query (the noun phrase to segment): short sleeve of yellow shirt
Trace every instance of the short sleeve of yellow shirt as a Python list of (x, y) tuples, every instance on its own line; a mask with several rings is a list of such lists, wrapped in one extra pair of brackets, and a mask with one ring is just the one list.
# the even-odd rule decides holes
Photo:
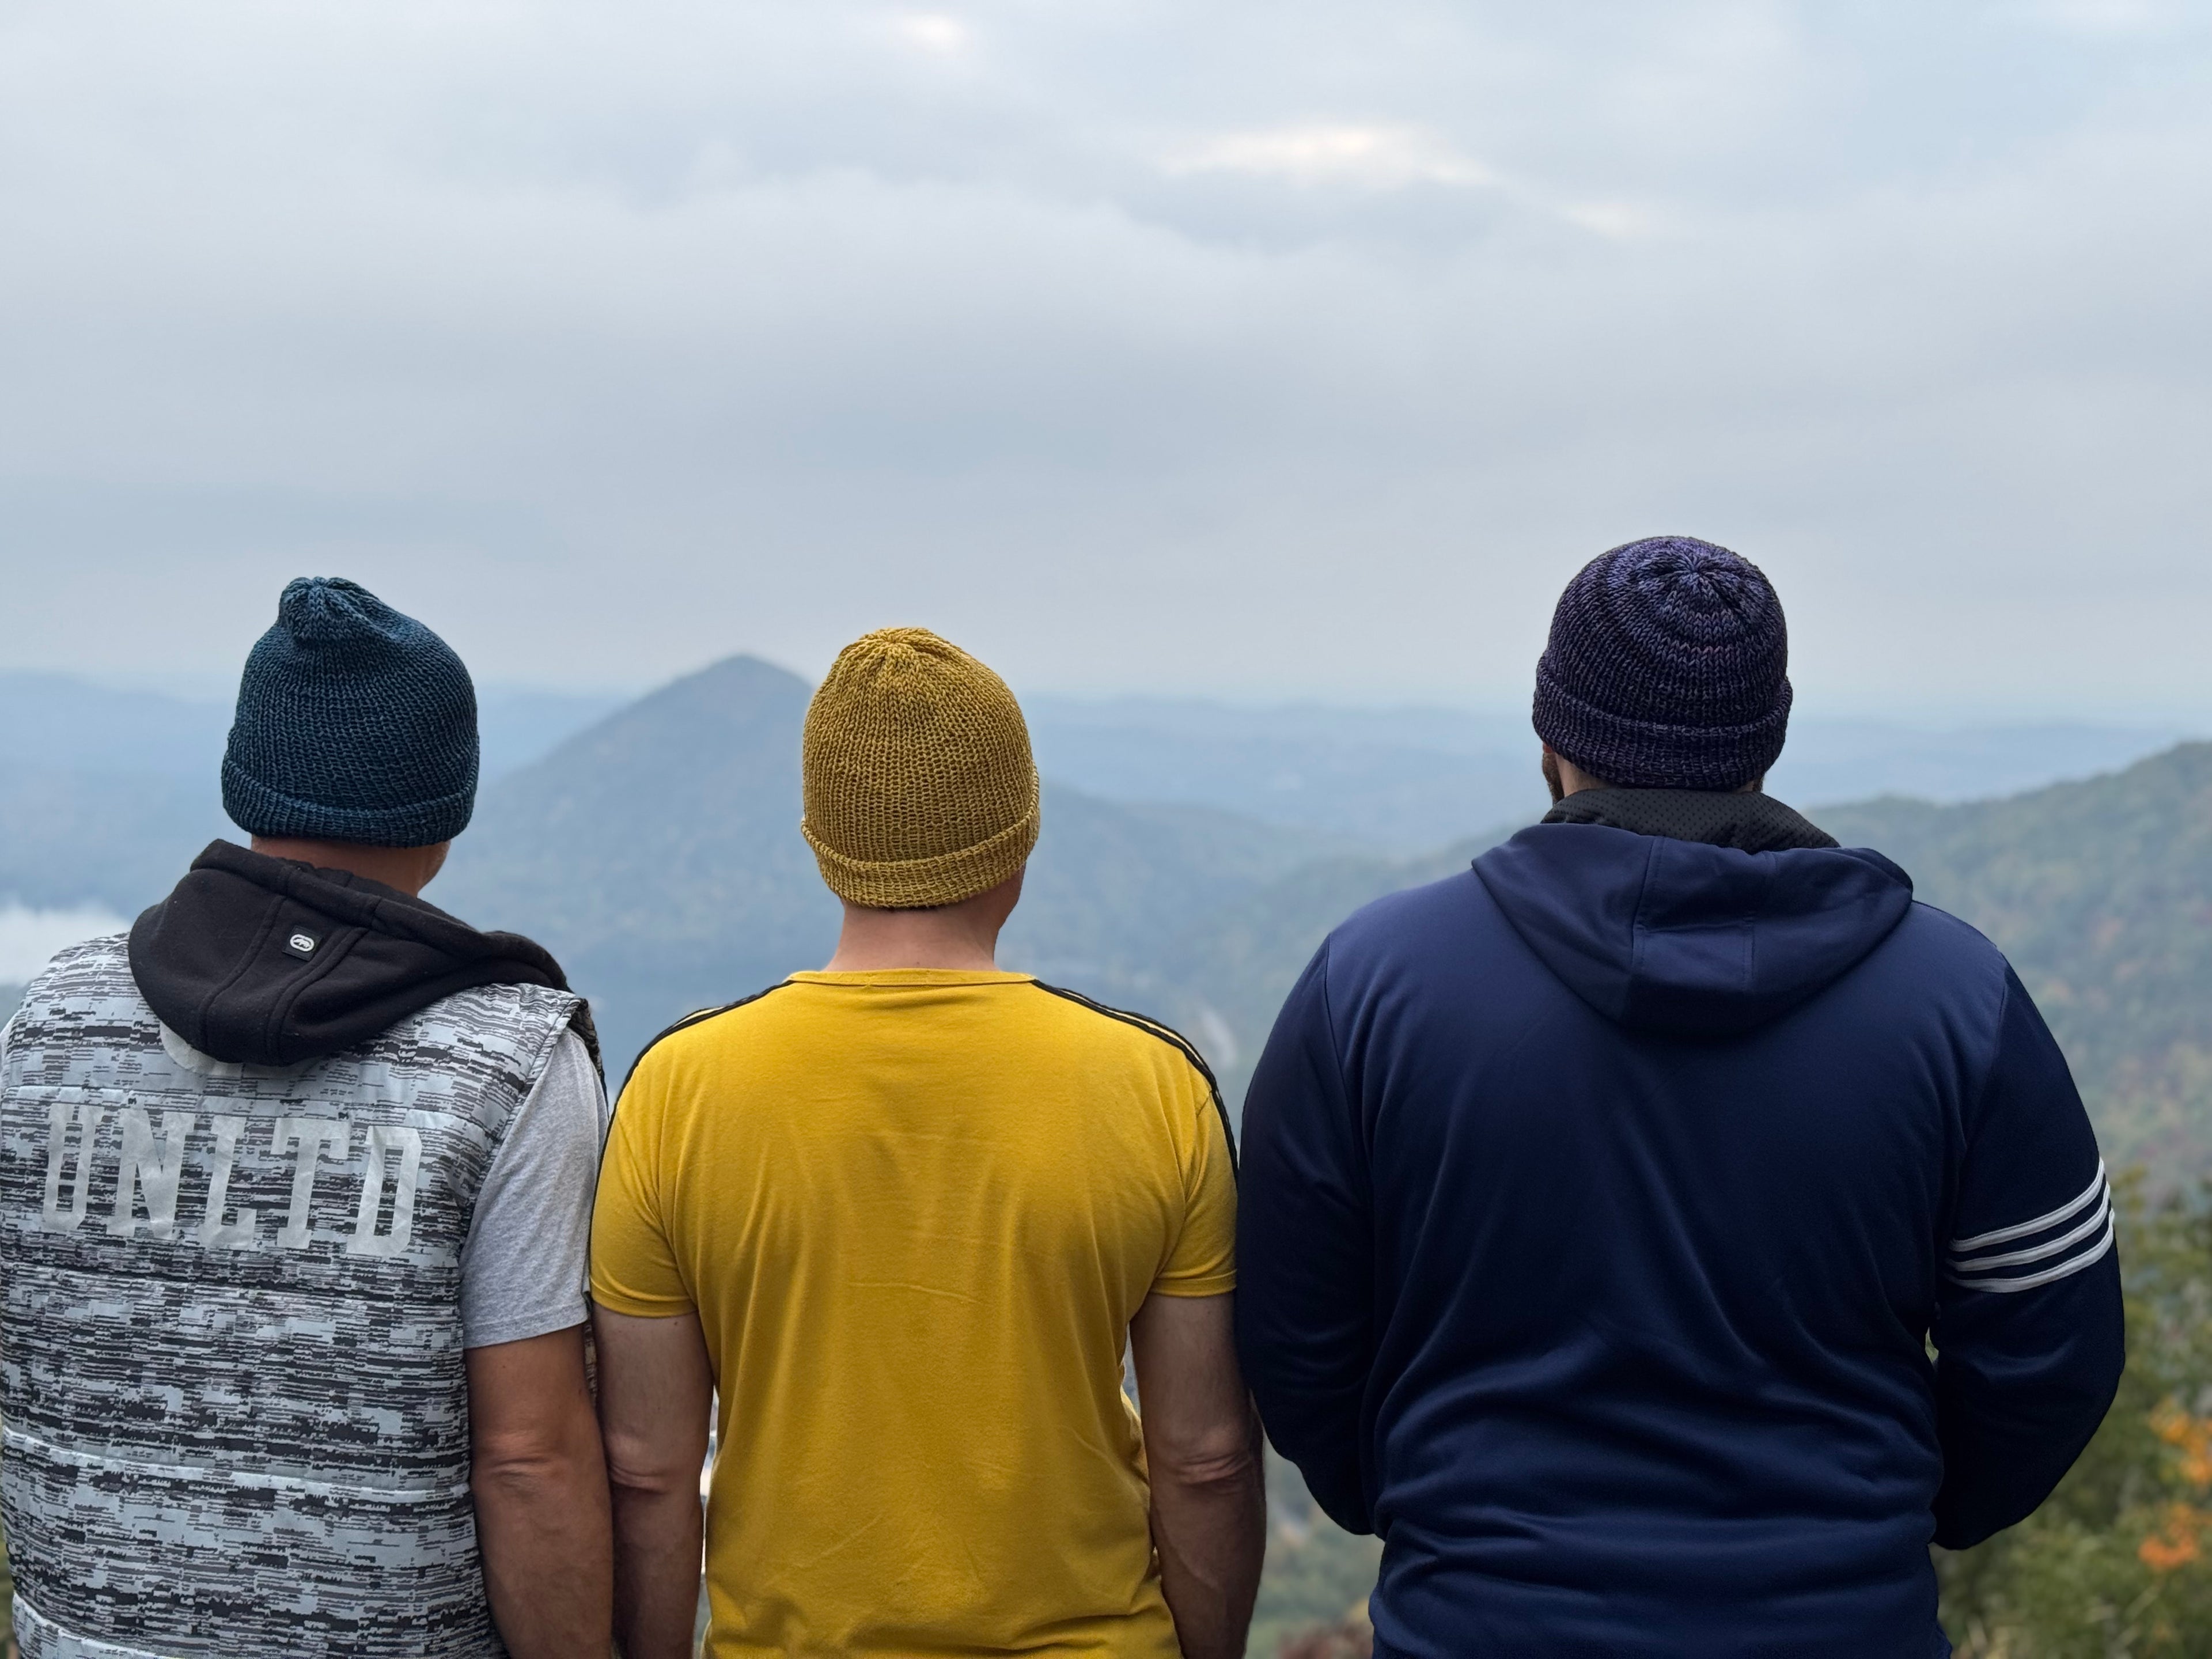
[[(1233, 1153), (1224, 1115), (1211, 1078), (1192, 1066), (1187, 1081), (1199, 1085), (1177, 1107), (1193, 1123), (1183, 1160), (1185, 1206), (1182, 1229), (1151, 1290), (1156, 1294), (1200, 1298), (1231, 1291), (1235, 1288), (1236, 1180)], [(1168, 1031), (1168, 1037), (1179, 1044), (1182, 1040)]]
[(594, 1301), (618, 1311), (637, 1316), (674, 1316), (696, 1310), (696, 1300), (679, 1272), (663, 1214), (658, 1149), (665, 1120), (665, 1103), (655, 1099), (650, 1079), (642, 1091), (634, 1075), (620, 1102), (633, 1109), (617, 1110), (603, 1160), (595, 1203), (591, 1252), (591, 1287)]
[(647, 1318), (697, 1312), (714, 1370), (722, 1413), (708, 1514), (709, 1654), (715, 1659), (788, 1651), (1177, 1654), (1152, 1551), (1140, 1428), (1121, 1389), (1127, 1328), (1146, 1296), (1209, 1297), (1234, 1289), (1235, 1158), (1217, 1092), (1193, 1050), (1170, 1030), (1010, 974), (914, 971), (804, 975), (665, 1036), (641, 1060), (619, 1103), (601, 1176), (592, 1237), (592, 1297), (609, 1310)]

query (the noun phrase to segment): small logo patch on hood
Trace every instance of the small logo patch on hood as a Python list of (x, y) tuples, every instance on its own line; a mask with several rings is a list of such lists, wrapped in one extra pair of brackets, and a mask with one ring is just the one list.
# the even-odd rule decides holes
[[(349, 1048), (447, 996), (476, 987), (513, 984), (568, 990), (560, 966), (542, 947), (516, 934), (481, 932), (418, 898), (357, 875), (270, 857), (223, 841), (207, 848), (170, 896), (142, 915), (131, 929), (129, 949), (132, 976), (158, 1018), (191, 1048), (221, 1062), (284, 1068)], [(597, 1058), (588, 1014), (578, 1009), (574, 1025)]]

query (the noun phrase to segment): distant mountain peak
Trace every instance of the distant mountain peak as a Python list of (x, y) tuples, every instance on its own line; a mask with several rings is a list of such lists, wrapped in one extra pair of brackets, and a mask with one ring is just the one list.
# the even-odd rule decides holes
[(744, 715), (766, 709), (786, 711), (795, 702), (802, 708), (811, 694), (811, 684), (792, 671), (749, 653), (736, 653), (678, 678), (617, 711), (609, 720), (641, 717), (657, 718), (673, 709), (687, 709)]
[(811, 694), (811, 683), (791, 670), (749, 653), (738, 653), (724, 658), (674, 680), (660, 690), (665, 693), (687, 687), (745, 688), (772, 688), (787, 691), (793, 689)]
[(787, 738), (793, 768), (796, 763), (796, 733), (812, 689), (808, 681), (789, 670), (750, 654), (740, 653), (683, 676), (619, 708), (568, 738), (542, 759), (515, 775), (516, 782), (532, 776), (574, 775), (580, 768), (606, 768), (643, 755), (674, 763), (689, 755), (693, 768), (724, 765), (736, 750), (757, 760), (763, 745), (772, 750)]

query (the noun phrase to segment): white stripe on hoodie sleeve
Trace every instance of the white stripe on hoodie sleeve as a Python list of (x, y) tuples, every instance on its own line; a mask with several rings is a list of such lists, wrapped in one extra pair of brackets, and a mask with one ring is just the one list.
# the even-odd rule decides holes
[[(1946, 1255), (1946, 1277), (1964, 1288), (2000, 1293), (2017, 1293), (2063, 1279), (2100, 1261), (2113, 1247), (2116, 1223), (2106, 1172), (2101, 1160), (2088, 1187), (2069, 1203), (2035, 1218), (1949, 1243)], [(2044, 1262), (2051, 1264), (2024, 1274), (1997, 1271)], [(2018, 1244), (2017, 1249), (1996, 1250), (1996, 1246)]]

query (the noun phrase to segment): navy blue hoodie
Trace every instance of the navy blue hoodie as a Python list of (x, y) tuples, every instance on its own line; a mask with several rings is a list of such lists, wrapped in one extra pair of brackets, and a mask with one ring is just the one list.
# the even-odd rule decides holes
[(1483, 855), (1468, 872), (1369, 905), (1331, 935), (1291, 994), (1253, 1081), (1244, 1116), (1237, 1322), (1243, 1360), (1270, 1436), (1339, 1523), (1386, 1540), (1373, 1613), (1379, 1654), (1415, 1656), (1942, 1656), (1929, 1543), (1967, 1547), (2030, 1513), (2076, 1457), (2111, 1402), (2124, 1356), (2119, 1279), (2103, 1164), (2068, 1068), (2018, 978), (1978, 933), (1913, 898), (1908, 877), (1876, 853), (1815, 847), (1756, 853), (1589, 823), (1545, 823)]

